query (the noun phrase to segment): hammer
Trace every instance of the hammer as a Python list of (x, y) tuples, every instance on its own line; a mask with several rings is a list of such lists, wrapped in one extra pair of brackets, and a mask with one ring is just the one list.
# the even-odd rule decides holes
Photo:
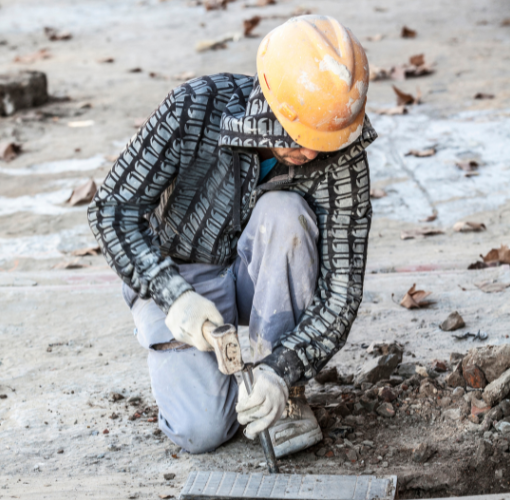
[[(242, 357), (240, 344), (235, 326), (228, 324), (217, 327), (207, 320), (203, 325), (202, 330), (205, 339), (212, 347), (215, 353), (219, 369), (224, 375), (230, 375), (241, 371), (243, 380), (248, 394), (252, 393), (253, 380), (252, 366), (244, 364)], [(279, 473), (275, 454), (268, 430), (268, 428), (259, 434), (260, 442), (264, 452), (268, 468), (270, 473)]]

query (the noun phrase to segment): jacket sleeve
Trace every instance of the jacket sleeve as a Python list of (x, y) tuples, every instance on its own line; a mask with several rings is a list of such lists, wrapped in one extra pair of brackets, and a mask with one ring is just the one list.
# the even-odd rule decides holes
[(163, 257), (160, 252), (158, 240), (149, 225), (148, 217), (159, 204), (161, 195), (177, 175), (179, 167), (180, 143), (179, 103), (177, 99), (180, 88), (171, 92), (128, 144), (112, 168), (88, 208), (88, 222), (108, 263), (128, 286), (132, 288), (141, 298), (152, 298), (165, 313), (177, 298), (192, 287), (179, 275), (177, 266), (170, 257)]
[[(317, 287), (313, 301), (304, 313), (295, 329), (284, 336), (279, 347), (261, 362), (272, 367), (290, 386), (302, 378), (308, 379), (316, 375), (331, 358), (337, 352), (344, 346), (362, 298), (364, 277), (371, 216), (369, 170), (364, 145), (364, 131), (361, 141), (350, 151), (352, 159), (345, 164), (328, 167), (323, 179), (312, 194), (321, 239), (319, 243), (320, 266)], [(370, 125), (371, 133), (368, 144), (377, 137)]]

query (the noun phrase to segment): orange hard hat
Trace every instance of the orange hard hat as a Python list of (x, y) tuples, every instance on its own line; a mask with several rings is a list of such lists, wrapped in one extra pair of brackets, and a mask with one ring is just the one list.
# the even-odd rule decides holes
[(266, 99), (281, 125), (296, 143), (305, 148), (323, 152), (340, 150), (355, 141), (361, 134), (365, 113), (366, 98), (369, 81), (369, 71), (367, 57), (361, 45), (352, 33), (331, 16), (309, 15), (293, 18), (269, 33), (260, 44), (257, 55), (257, 68), (259, 81)]

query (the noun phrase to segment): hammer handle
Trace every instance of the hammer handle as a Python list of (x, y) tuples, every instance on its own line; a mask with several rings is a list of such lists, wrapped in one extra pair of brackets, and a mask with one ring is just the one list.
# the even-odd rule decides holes
[[(266, 429), (259, 434), (260, 442), (264, 452), (267, 463), (268, 468), (270, 473), (279, 473), (279, 469), (277, 463), (277, 461), (274, 450), (269, 433), (268, 429)], [(245, 366), (242, 372), (243, 380), (248, 394), (252, 393), (253, 383), (253, 377), (252, 370), (251, 366)]]

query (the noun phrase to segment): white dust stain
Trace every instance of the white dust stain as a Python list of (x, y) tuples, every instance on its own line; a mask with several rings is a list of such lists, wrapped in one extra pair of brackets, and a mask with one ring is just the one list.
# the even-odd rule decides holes
[(300, 76), (298, 79), (298, 83), (300, 83), (304, 88), (310, 92), (316, 92), (322, 90), (310, 80), (307, 72), (306, 71), (302, 71)]
[(24, 176), (38, 174), (52, 174), (75, 171), (85, 171), (97, 169), (103, 165), (106, 161), (103, 155), (94, 155), (96, 156), (86, 159), (72, 159), (57, 161), (43, 163), (24, 168), (13, 169), (5, 168), (0, 168), (0, 174), (16, 176)]
[(83, 211), (85, 207), (60, 206), (68, 200), (71, 194), (71, 189), (62, 189), (62, 190), (46, 193), (37, 194), (33, 196), (28, 195), (14, 198), (0, 197), (0, 216), (9, 215), (20, 212), (29, 212), (44, 215), (57, 215), (67, 213), (71, 211)]
[(348, 85), (350, 86), (352, 77), (350, 72), (348, 68), (343, 64), (336, 61), (331, 55), (326, 55), (320, 63), (319, 68), (322, 71), (330, 71), (336, 75)]
[(72, 229), (59, 232), (47, 235), (40, 235), (11, 238), (0, 238), (0, 262), (21, 258), (28, 258), (40, 260), (45, 259), (60, 258), (64, 254), (81, 247), (94, 246), (95, 242), (88, 225), (79, 225)]

